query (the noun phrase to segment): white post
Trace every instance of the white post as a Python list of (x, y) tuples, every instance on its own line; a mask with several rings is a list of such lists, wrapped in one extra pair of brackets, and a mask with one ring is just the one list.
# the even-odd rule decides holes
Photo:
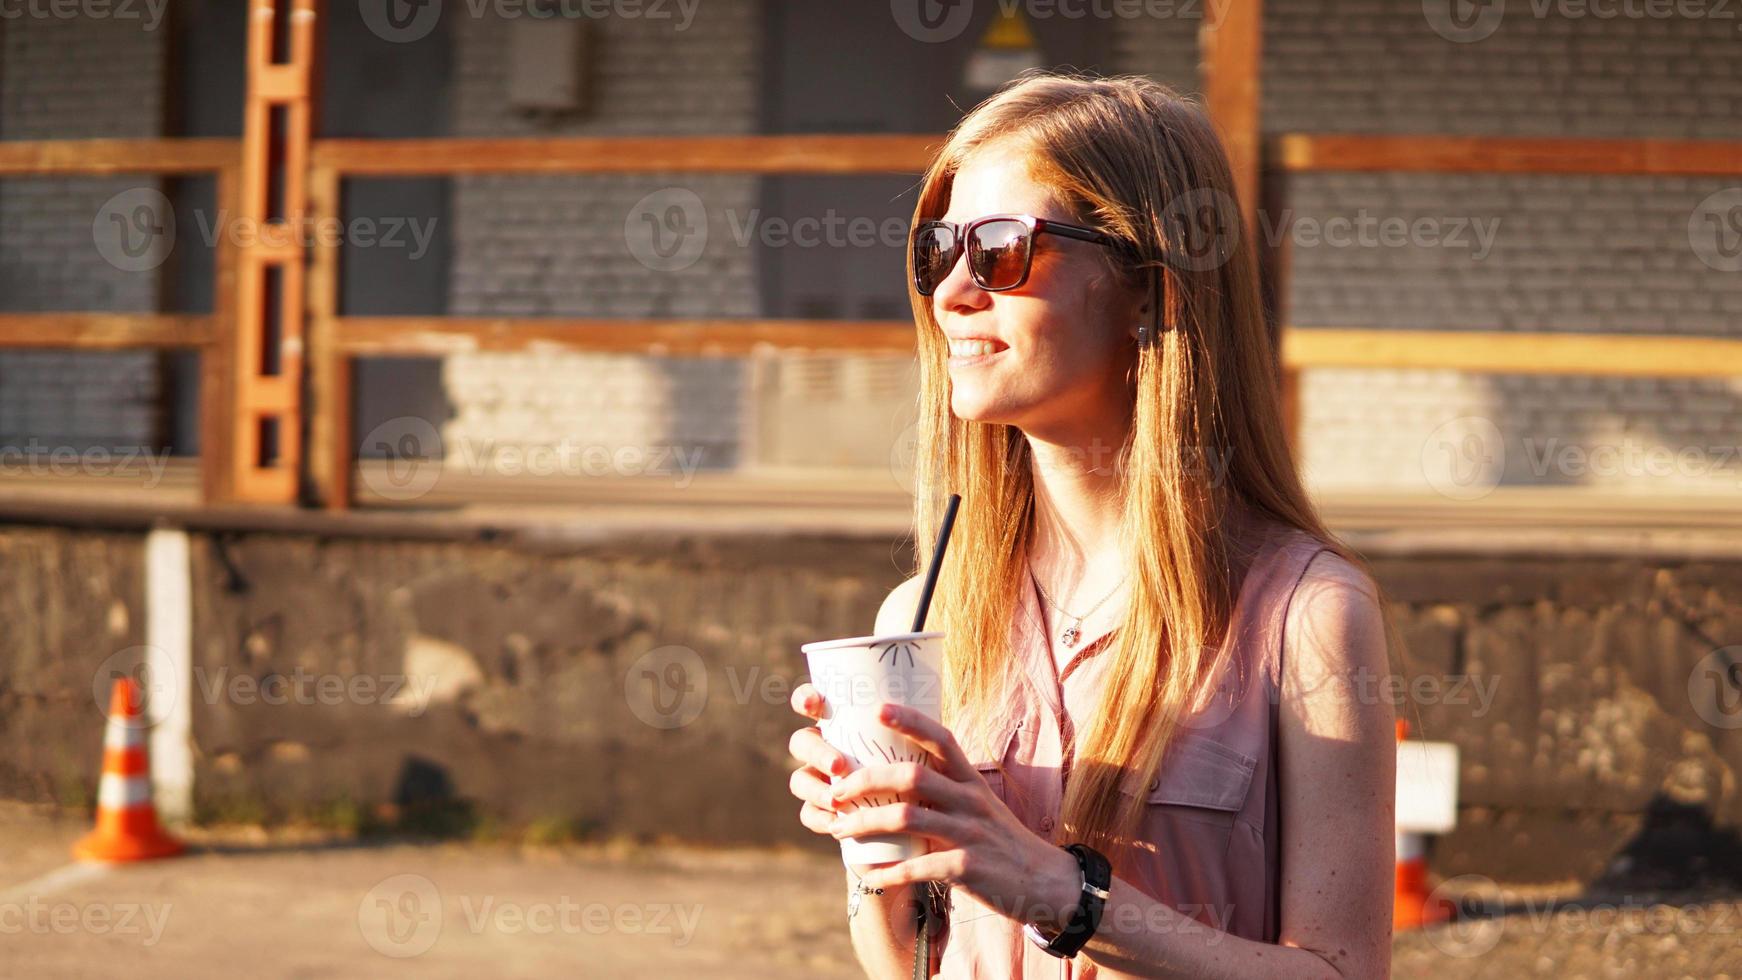
[(145, 601), (146, 643), (162, 656), (161, 664), (170, 674), (154, 687), (172, 692), (166, 712), (151, 711), (157, 722), (152, 728), (149, 750), (155, 804), (160, 818), (167, 822), (184, 822), (191, 819), (193, 778), (191, 734), (191, 704), (194, 692), (191, 661), (191, 577), (188, 534), (182, 529), (160, 528), (148, 532), (145, 544)]

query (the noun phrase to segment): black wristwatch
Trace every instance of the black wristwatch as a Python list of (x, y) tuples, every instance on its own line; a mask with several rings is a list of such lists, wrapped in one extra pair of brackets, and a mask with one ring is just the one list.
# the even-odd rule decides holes
[(1064, 846), (1077, 860), (1082, 876), (1081, 896), (1078, 904), (1072, 911), (1060, 933), (1049, 938), (1032, 922), (1025, 924), (1023, 931), (1034, 943), (1050, 954), (1061, 958), (1074, 956), (1089, 940), (1097, 928), (1104, 904), (1110, 898), (1111, 868), (1109, 861), (1098, 851), (1079, 842)]

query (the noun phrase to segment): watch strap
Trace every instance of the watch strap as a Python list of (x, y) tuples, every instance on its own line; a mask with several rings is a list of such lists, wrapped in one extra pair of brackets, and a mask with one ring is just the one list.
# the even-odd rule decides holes
[(1087, 943), (1098, 927), (1105, 903), (1110, 896), (1111, 865), (1104, 855), (1088, 845), (1077, 843), (1063, 847), (1076, 858), (1083, 879), (1077, 905), (1066, 919), (1063, 927), (1057, 935), (1047, 938), (1031, 922), (1024, 927), (1025, 933), (1048, 953), (1060, 957), (1072, 957)]

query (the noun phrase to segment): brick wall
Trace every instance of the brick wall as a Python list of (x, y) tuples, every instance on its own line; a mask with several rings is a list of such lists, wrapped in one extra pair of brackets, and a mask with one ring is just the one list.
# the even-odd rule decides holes
[[(752, 316), (758, 312), (754, 255), (732, 243), (726, 215), (755, 207), (755, 179), (732, 175), (649, 174), (626, 177), (471, 177), (454, 181), (454, 252), (449, 310), (460, 315), (634, 317)], [(757, 0), (730, 0), (697, 7), (695, 19), (680, 31), (674, 21), (608, 17), (591, 23), (588, 109), (576, 117), (542, 120), (516, 114), (507, 103), (510, 35), (514, 25), (499, 17), (461, 18), (455, 22), (454, 132), (456, 136), (558, 136), (751, 132), (755, 129), (761, 16)], [(704, 467), (732, 466), (741, 440), (740, 401), (745, 369), (736, 360), (544, 353), (448, 357), (443, 378), (456, 412), (442, 433), (450, 462), (480, 458), (479, 447), (560, 443), (609, 449), (675, 445), (703, 453)], [(665, 218), (667, 206), (678, 206), (684, 219), (707, 224), (709, 244), (692, 263), (676, 269), (635, 245), (639, 217)]]
[[(1742, 276), (1708, 266), (1690, 238), (1690, 222), (1710, 194), (1742, 183), (1742, 179), (1599, 178), (1571, 176), (1401, 175), (1326, 174), (1295, 180), (1290, 201), (1296, 230), (1290, 318), (1298, 325), (1728, 335), (1742, 332)], [(1266, 7), (1264, 110), (1270, 131), (1742, 139), (1735, 91), (1742, 58), (1733, 18), (1602, 18), (1509, 4), (1488, 36), (1460, 43), (1438, 33), (1428, 21), (1436, 6), (1408, 0), (1277, 0)], [(1495, 484), (1575, 484), (1623, 492), (1736, 492), (1742, 462), (1729, 458), (1742, 439), (1742, 382), (1604, 378), (1534, 374), (1480, 375), (1433, 371), (1316, 370), (1303, 379), (1304, 463), (1315, 486), (1435, 488), (1453, 495), (1477, 495)], [(1303, 243), (1297, 232), (1363, 216), (1428, 222), (1440, 244), (1419, 236), (1398, 247)], [(1494, 230), (1489, 248), (1474, 240), (1478, 220)], [(1460, 222), (1466, 222), (1461, 245), (1449, 241)]]
[[(161, 135), (165, 27), (136, 20), (25, 16), (5, 20), (0, 27), (0, 139), (64, 139)], [(117, 195), (155, 186), (138, 177), (9, 179), (0, 182), (0, 311), (106, 310), (145, 311), (157, 309), (159, 289), (156, 268), (139, 268), (151, 262), (108, 261), (95, 240), (94, 225)], [(85, 448), (93, 445), (135, 446), (158, 439), (162, 382), (154, 353), (76, 353), (60, 351), (0, 351), (0, 445)]]

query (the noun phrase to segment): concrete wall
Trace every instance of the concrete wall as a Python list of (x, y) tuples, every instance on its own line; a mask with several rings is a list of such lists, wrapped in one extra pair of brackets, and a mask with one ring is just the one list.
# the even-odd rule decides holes
[[(560, 819), (591, 830), (739, 842), (807, 841), (786, 791), (786, 737), (796, 724), (785, 695), (802, 676), (801, 642), (864, 632), (907, 555), (889, 539), (829, 535), (624, 537), (561, 547), (530, 540), (422, 540), (232, 530), (196, 532), (192, 552), (195, 644), (191, 696), (198, 812), (277, 819), (350, 805), (368, 811), (440, 804), (464, 826), (487, 819), (510, 825)], [(1376, 557), (1410, 653), (1399, 665), (1402, 695), (1373, 679), (1370, 697), (1394, 696), (1420, 736), (1457, 742), (1463, 753), (1461, 827), (1437, 849), (1438, 870), (1549, 878), (1598, 875), (1668, 807), (1705, 827), (1742, 828), (1740, 723), (1736, 689), (1713, 688), (1711, 671), (1742, 634), (1742, 560), (1528, 556), (1493, 558), (1453, 555)], [(92, 694), (93, 673), (113, 653), (142, 642), (140, 539), (134, 532), (10, 526), (0, 529), (0, 610), (12, 627), (0, 633), (0, 736), (13, 750), (0, 764), (0, 793), (29, 799), (87, 800), (94, 785), (101, 723)]]
[[(161, 136), (166, 26), (137, 19), (90, 20), (48, 16), (7, 17), (0, 29), (0, 140)], [(135, 262), (99, 236), (116, 234), (107, 217), (131, 218), (137, 206), (151, 207), (156, 183), (135, 175), (106, 178), (9, 178), (0, 182), (0, 312), (83, 310), (154, 311), (158, 306), (160, 262), (146, 252)], [(162, 378), (153, 353), (0, 352), (0, 446), (67, 448), (150, 446), (161, 436)]]

